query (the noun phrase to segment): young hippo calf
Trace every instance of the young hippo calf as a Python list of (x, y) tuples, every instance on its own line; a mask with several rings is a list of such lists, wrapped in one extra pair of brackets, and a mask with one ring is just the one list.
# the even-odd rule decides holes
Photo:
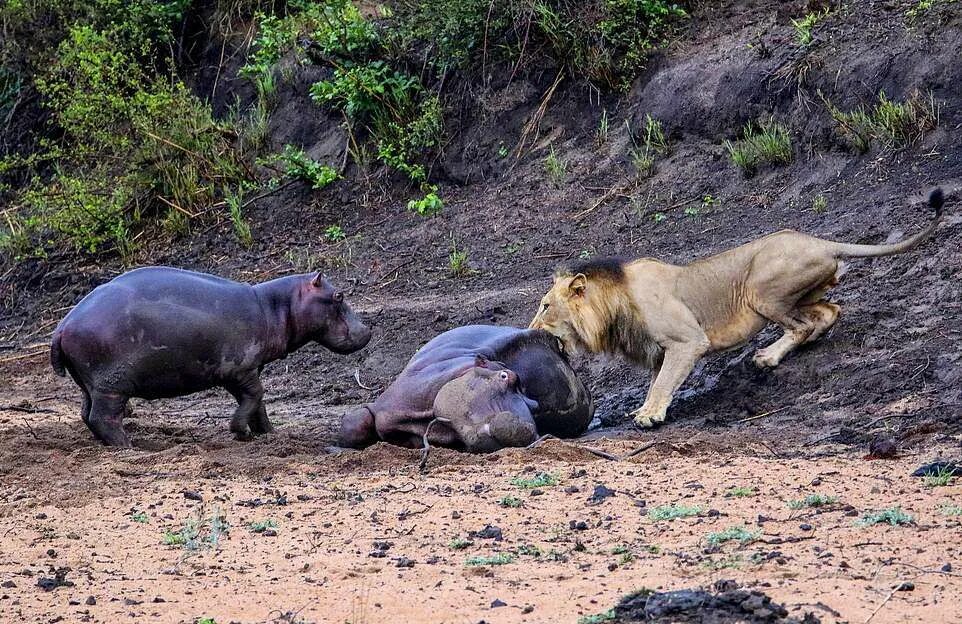
[(272, 431), (262, 400), (260, 373), (265, 364), (286, 356), (312, 340), (341, 355), (353, 352), (367, 345), (372, 334), (332, 285), (320, 273), (288, 276), (253, 286), (201, 273), (166, 267), (147, 267), (130, 271), (93, 290), (60, 322), (52, 337), (51, 364), (61, 377), (68, 372), (84, 393), (81, 417), (98, 439), (109, 446), (132, 446), (121, 424), (130, 396), (148, 399), (179, 396), (215, 387), (225, 387), (239, 403), (229, 427), (239, 439)]
[(487, 453), (508, 446), (524, 446), (534, 441), (540, 433), (566, 437), (582, 435), (594, 414), (590, 395), (567, 362), (557, 339), (544, 331), (490, 326), (466, 326), (440, 334), (420, 349), (395, 381), (372, 403), (355, 409), (342, 419), (340, 445), (359, 448), (381, 440), (408, 447), (421, 447), (426, 430), (430, 444)]

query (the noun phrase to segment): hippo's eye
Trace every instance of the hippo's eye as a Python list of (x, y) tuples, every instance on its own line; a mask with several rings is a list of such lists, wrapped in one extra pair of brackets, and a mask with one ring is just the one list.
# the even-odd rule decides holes
[(332, 298), (335, 302), (340, 303), (343, 301), (344, 297), (342, 292), (336, 292), (332, 297)]
[(509, 375), (507, 371), (501, 371), (499, 374), (499, 378), (503, 381), (508, 381), (509, 377)]

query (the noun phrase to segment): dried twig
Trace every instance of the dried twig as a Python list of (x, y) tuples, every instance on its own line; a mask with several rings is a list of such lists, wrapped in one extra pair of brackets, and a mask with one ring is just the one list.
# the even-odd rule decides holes
[(420, 473), (425, 473), (429, 454), (431, 447), (428, 436), (433, 425), (438, 422), (445, 423), (450, 423), (450, 419), (437, 417), (428, 423), (422, 436), (423, 445), (419, 467)]
[(749, 422), (756, 420), (778, 413), (787, 409), (792, 406), (783, 406), (783, 407), (772, 410), (753, 416), (735, 421), (735, 424), (739, 424)]
[(868, 624), (883, 607), (889, 602), (896, 592), (900, 590), (903, 586), (904, 582), (900, 580), (893, 588), (885, 598), (876, 608), (866, 619), (863, 624)]
[(358, 386), (365, 390), (372, 391), (376, 388), (366, 386), (360, 381), (359, 372), (359, 368), (355, 368), (354, 378)]

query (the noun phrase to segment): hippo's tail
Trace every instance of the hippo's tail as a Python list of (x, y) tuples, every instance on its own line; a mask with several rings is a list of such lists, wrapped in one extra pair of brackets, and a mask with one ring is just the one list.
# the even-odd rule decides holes
[(50, 361), (53, 368), (58, 375), (62, 377), (66, 376), (66, 367), (64, 361), (64, 353), (61, 344), (62, 331), (58, 326), (53, 335), (50, 353)]

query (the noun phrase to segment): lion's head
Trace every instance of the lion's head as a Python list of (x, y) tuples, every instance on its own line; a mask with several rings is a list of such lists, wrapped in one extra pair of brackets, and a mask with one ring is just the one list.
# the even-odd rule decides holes
[(566, 351), (572, 353), (586, 352), (596, 353), (610, 350), (609, 339), (611, 326), (622, 313), (627, 300), (624, 294), (624, 273), (622, 260), (614, 259), (603, 259), (580, 263), (560, 269), (556, 274), (551, 288), (541, 301), (539, 309), (528, 328), (545, 330), (560, 339)]

